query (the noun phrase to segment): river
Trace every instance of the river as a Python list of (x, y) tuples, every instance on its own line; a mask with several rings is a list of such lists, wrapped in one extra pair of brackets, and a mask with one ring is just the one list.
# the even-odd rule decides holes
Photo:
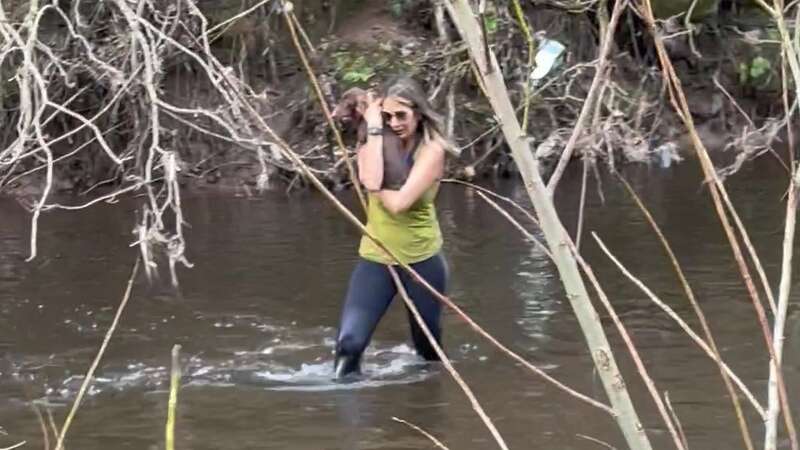
[[(179, 449), (433, 449), (428, 440), (391, 417), (418, 424), (454, 450), (497, 448), (462, 393), (442, 368), (420, 364), (410, 346), (405, 312), (397, 300), (382, 322), (365, 357), (365, 379), (354, 383), (331, 383), (333, 341), (347, 279), (356, 259), (357, 231), (314, 191), (249, 198), (215, 195), (190, 196), (186, 200), (188, 256), (195, 268), (179, 270), (180, 289), (171, 289), (167, 275), (151, 283), (139, 276), (130, 302), (67, 439), (68, 450), (163, 448), (171, 346), (181, 344), (184, 376), (179, 398), (176, 438)], [(49, 407), (60, 425), (113, 316), (137, 253), (130, 247), (136, 204), (130, 200), (77, 212), (53, 212), (41, 216), (38, 258), (27, 263), (30, 215), (10, 199), (0, 199), (0, 428), (0, 447), (25, 440), (28, 448), (42, 448), (42, 431), (30, 402)], [(583, 339), (551, 261), (468, 188), (447, 183), (437, 201), (452, 276), (450, 295), (463, 309), (501, 341), (556, 378), (582, 392), (606, 401)], [(601, 253), (589, 233), (596, 232), (620, 260), (699, 331), (697, 322), (665, 254), (638, 209), (619, 183), (602, 169), (601, 199), (596, 181), (590, 176), (582, 249), (627, 326), (660, 390), (667, 392), (692, 449), (743, 448), (732, 408), (715, 365)], [(764, 403), (766, 398), (767, 358), (754, 312), (694, 160), (664, 170), (639, 166), (624, 171), (651, 210), (673, 246), (710, 321), (724, 358)], [(615, 422), (605, 413), (571, 397), (519, 366), (489, 345), (452, 313), (444, 317), (445, 349), (512, 449), (603, 449), (587, 437), (625, 448)], [(729, 191), (756, 245), (776, 294), (779, 279), (786, 173), (771, 161), (759, 161), (728, 180)], [(636, 405), (656, 448), (668, 448), (672, 444), (606, 313), (601, 314)], [(800, 313), (795, 300), (790, 311), (784, 372), (796, 415), (800, 413), (798, 400)], [(580, 194), (580, 170), (571, 170), (561, 183), (556, 202), (563, 219), (574, 231)], [(519, 182), (488, 183), (491, 188), (528, 206), (527, 195)], [(751, 406), (743, 403), (757, 439), (763, 430)], [(340, 196), (355, 209), (351, 192)]]

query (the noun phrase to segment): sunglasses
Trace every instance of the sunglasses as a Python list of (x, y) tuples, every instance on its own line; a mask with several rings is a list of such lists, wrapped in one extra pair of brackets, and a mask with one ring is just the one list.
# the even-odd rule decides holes
[(409, 111), (399, 111), (395, 113), (383, 112), (382, 115), (385, 122), (390, 122), (392, 118), (396, 118), (400, 122), (406, 122), (409, 118)]

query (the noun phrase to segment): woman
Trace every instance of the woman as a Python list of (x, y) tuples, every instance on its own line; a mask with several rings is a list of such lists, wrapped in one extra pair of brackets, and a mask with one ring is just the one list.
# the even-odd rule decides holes
[[(447, 266), (441, 254), (442, 236), (435, 210), (434, 201), (444, 169), (447, 144), (441, 132), (441, 118), (433, 110), (420, 86), (411, 78), (401, 77), (389, 82), (382, 98), (371, 99), (363, 113), (368, 126), (368, 139), (358, 150), (358, 176), (368, 193), (367, 229), (403, 262), (408, 264), (439, 292), (445, 292), (447, 280)], [(360, 259), (352, 273), (343, 309), (336, 347), (335, 371), (337, 378), (360, 372), (360, 359), (379, 321), (398, 292), (386, 265), (395, 262), (368, 237), (363, 236), (359, 248)], [(385, 124), (402, 140), (405, 161), (410, 167), (408, 178), (399, 190), (381, 189), (383, 178), (382, 130)], [(417, 283), (403, 270), (397, 270), (403, 285), (437, 342), (441, 341), (441, 304), (426, 288)], [(409, 311), (412, 339), (418, 354), (427, 360), (438, 360), (437, 354)]]

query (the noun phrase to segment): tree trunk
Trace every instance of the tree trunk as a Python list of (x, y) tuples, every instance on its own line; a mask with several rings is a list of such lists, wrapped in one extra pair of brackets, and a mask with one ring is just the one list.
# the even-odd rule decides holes
[(541, 226), (555, 261), (569, 300), (577, 317), (608, 396), (617, 414), (617, 421), (630, 448), (637, 450), (651, 450), (651, 445), (634, 408), (621, 374), (618, 369), (597, 313), (590, 301), (586, 288), (580, 274), (577, 263), (566, 242), (570, 239), (558, 216), (552, 200), (542, 179), (527, 140), (523, 135), (494, 55), (486, 51), (482, 41), (480, 27), (467, 0), (447, 0), (446, 6), (464, 40), (468, 43), (471, 55), (481, 73), (489, 100), (500, 121), (505, 136), (540, 221)]

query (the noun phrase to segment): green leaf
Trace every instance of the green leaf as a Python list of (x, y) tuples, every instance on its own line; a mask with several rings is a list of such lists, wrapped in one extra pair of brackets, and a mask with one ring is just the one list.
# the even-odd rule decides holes
[(493, 34), (497, 30), (498, 26), (498, 21), (496, 16), (491, 15), (487, 15), (485, 18), (486, 29), (488, 33)]
[(353, 83), (358, 82), (365, 82), (372, 78), (375, 74), (375, 72), (371, 67), (361, 67), (353, 68), (345, 73), (343, 77), (344, 81)]
[(741, 85), (745, 85), (748, 81), (748, 77), (749, 69), (747, 64), (742, 62), (740, 63), (739, 64), (738, 70), (739, 76), (739, 81)]
[(749, 73), (752, 78), (759, 78), (769, 72), (771, 68), (771, 64), (769, 60), (760, 56), (754, 58), (751, 65)]

